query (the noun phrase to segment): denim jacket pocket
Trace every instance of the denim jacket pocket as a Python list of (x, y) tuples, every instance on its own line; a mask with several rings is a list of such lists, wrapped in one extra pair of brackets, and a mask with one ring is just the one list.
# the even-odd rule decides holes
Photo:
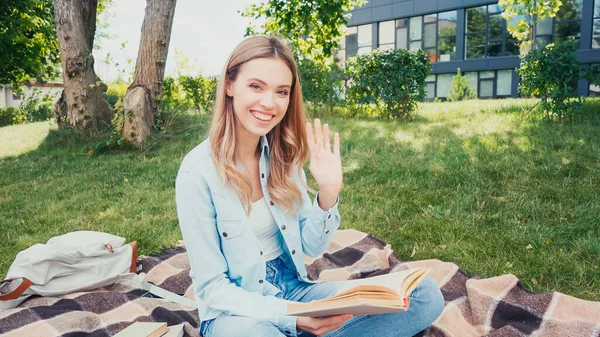
[(243, 261), (247, 256), (247, 252), (248, 242), (245, 242), (244, 230), (243, 223), (239, 220), (232, 220), (218, 219), (217, 221), (221, 243), (221, 250), (228, 263)]

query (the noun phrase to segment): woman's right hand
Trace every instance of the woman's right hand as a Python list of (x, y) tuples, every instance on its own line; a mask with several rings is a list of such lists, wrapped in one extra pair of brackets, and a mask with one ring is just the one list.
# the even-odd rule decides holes
[(344, 322), (353, 317), (353, 315), (349, 314), (342, 315), (337, 315), (324, 317), (320, 318), (312, 317), (305, 317), (299, 316), (297, 319), (297, 329), (308, 332), (314, 335), (319, 336), (323, 335), (329, 331), (338, 329), (342, 326)]

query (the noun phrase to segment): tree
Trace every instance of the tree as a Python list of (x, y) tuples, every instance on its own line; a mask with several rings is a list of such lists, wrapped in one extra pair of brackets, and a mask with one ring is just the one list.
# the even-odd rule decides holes
[(453, 78), (451, 84), (451, 88), (447, 98), (450, 101), (458, 101), (476, 98), (477, 96), (476, 91), (471, 88), (465, 76), (461, 75), (460, 68), (458, 68), (457, 73)]
[(17, 89), (24, 80), (36, 80), (42, 82), (53, 79), (59, 75), (57, 66), (60, 62), (54, 22), (52, 0), (1, 0), (0, 5), (0, 53), (0, 84), (11, 84)]
[(362, 6), (365, 0), (341, 0), (337, 1), (323, 0), (268, 0), (267, 2), (249, 5), (241, 16), (250, 18), (254, 20), (265, 19), (265, 22), (258, 31), (253, 23), (246, 29), (246, 36), (259, 33), (281, 35), (290, 41), (292, 48), (296, 54), (316, 60), (323, 60), (331, 57), (338, 46), (338, 42), (343, 35), (342, 27), (346, 24), (347, 12), (356, 6)]
[(106, 90), (106, 85), (101, 82), (94, 70), (94, 58), (92, 54), (94, 38), (96, 29), (96, 19), (98, 4), (98, 0), (54, 0), (54, 9), (57, 35), (63, 74), (64, 89), (62, 94), (55, 106), (55, 115), (60, 126), (69, 126), (80, 131), (86, 130), (93, 131), (98, 130), (101, 126), (110, 124), (112, 116), (111, 110), (103, 94)]
[(521, 50), (525, 51), (530, 47), (534, 37), (534, 31), (531, 27), (536, 27), (536, 23), (547, 17), (552, 18), (556, 16), (563, 2), (560, 0), (500, 0), (498, 4), (504, 8), (502, 15), (507, 21), (512, 21), (507, 28), (514, 38), (521, 42)]
[(126, 114), (122, 131), (122, 136), (133, 144), (139, 144), (145, 140), (147, 136), (151, 134), (154, 123), (154, 117), (160, 105), (164, 74), (176, 4), (176, 0), (147, 0), (146, 12), (142, 26), (140, 44), (133, 81), (128, 90), (123, 102), (123, 106)]

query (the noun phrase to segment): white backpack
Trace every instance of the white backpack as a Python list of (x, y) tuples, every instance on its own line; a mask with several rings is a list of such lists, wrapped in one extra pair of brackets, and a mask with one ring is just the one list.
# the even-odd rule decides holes
[(141, 288), (170, 301), (179, 303), (191, 307), (196, 307), (195, 302), (184, 297), (167, 291), (144, 281), (145, 274), (137, 274), (137, 242), (126, 244), (124, 238), (107, 233), (90, 231), (76, 231), (52, 238), (45, 244), (36, 244), (18, 253), (7, 274), (6, 279), (0, 282), (0, 309), (14, 308), (32, 295), (51, 296), (57, 296), (79, 291), (89, 290), (117, 283), (129, 285), (136, 288)]

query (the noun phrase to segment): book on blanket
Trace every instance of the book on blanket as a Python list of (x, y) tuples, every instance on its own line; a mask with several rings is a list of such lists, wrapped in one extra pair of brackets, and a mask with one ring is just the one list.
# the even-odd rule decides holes
[(135, 322), (115, 335), (113, 337), (182, 337), (184, 333), (183, 323), (173, 326), (167, 326), (167, 323), (155, 322)]
[(406, 311), (409, 305), (408, 296), (432, 269), (420, 267), (367, 278), (344, 281), (344, 286), (337, 294), (323, 299), (304, 303), (297, 303), (289, 304), (287, 308), (287, 315), (294, 316), (301, 316), (318, 317), (342, 314), (352, 314), (356, 316)]

